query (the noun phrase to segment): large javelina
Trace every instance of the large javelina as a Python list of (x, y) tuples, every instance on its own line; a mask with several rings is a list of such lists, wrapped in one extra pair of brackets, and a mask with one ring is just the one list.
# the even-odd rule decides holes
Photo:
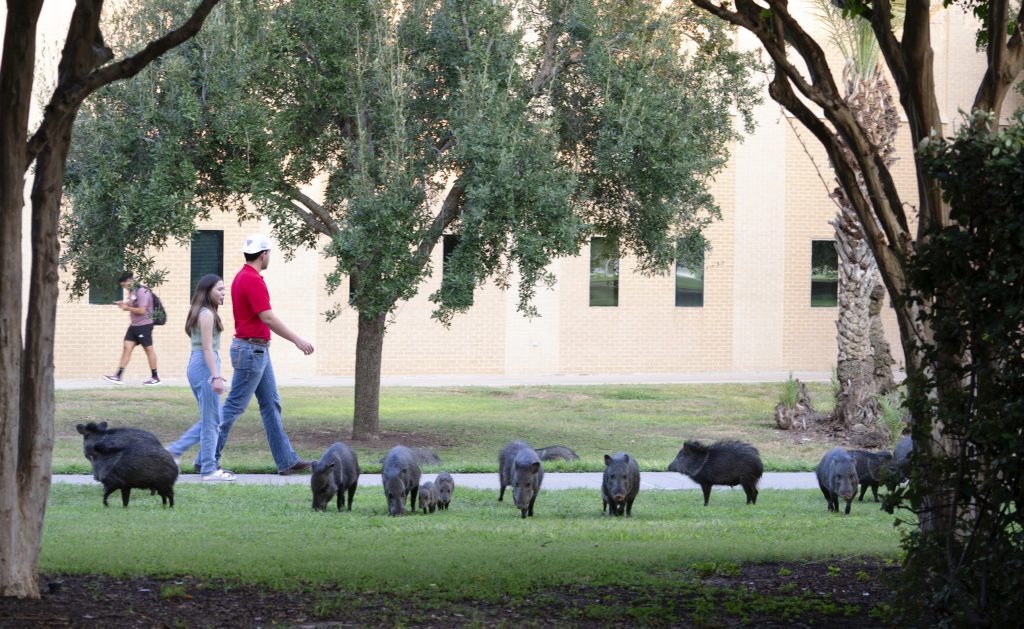
[(614, 516), (631, 515), (631, 508), (639, 489), (640, 477), (639, 467), (635, 459), (624, 452), (618, 452), (610, 456), (604, 455), (605, 467), (602, 484), (602, 512), (607, 508), (609, 514)]
[(382, 470), (382, 479), (384, 491), (387, 501), (389, 515), (395, 516), (404, 514), (406, 497), (410, 496), (409, 505), (412, 510), (416, 509), (421, 472), (412, 452), (406, 447), (398, 445), (390, 450), (384, 458)]
[(856, 465), (852, 457), (843, 448), (834, 448), (825, 454), (815, 470), (819, 486), (828, 503), (828, 511), (839, 512), (839, 497), (846, 501), (845, 514), (849, 514), (852, 501), (857, 489), (857, 478)]
[(746, 443), (732, 440), (722, 441), (706, 446), (697, 441), (687, 441), (667, 469), (686, 475), (701, 487), (704, 498), (704, 506), (708, 505), (711, 489), (713, 485), (742, 486), (747, 498), (747, 504), (756, 504), (758, 492), (757, 485), (763, 473), (763, 465), (757, 449)]
[(122, 428), (108, 429), (106, 423), (77, 424), (76, 428), (84, 439), (83, 451), (92, 464), (95, 478), (104, 486), (103, 504), (108, 507), (108, 498), (111, 493), (121, 490), (123, 507), (128, 507), (131, 489), (136, 488), (149, 490), (160, 495), (163, 505), (174, 508), (174, 487), (179, 471), (170, 452), (164, 449), (154, 434), (142, 430)]
[(871, 488), (875, 502), (879, 501), (877, 493), (879, 484), (885, 480), (885, 476), (891, 472), (893, 456), (889, 451), (871, 452), (863, 450), (847, 450), (855, 463), (859, 484), (861, 488), (858, 501), (862, 501), (868, 488)]
[(893, 457), (893, 461), (898, 472), (900, 482), (907, 480), (909, 475), (909, 467), (910, 463), (909, 458), (913, 448), (912, 438), (909, 436), (902, 436), (897, 442), (894, 448)]
[(159, 440), (153, 433), (141, 429), (125, 427), (109, 428), (107, 422), (90, 422), (86, 424), (77, 424), (76, 429), (83, 437), (83, 454), (92, 464), (94, 480), (100, 481), (95, 463), (96, 453), (95, 446), (102, 442), (107, 448), (122, 448), (133, 447), (162, 446)]
[(441, 472), (435, 479), (434, 483), (437, 494), (437, 507), (441, 510), (448, 510), (453, 494), (455, 486), (453, 478), (449, 472)]
[(502, 501), (505, 490), (510, 484), (513, 488), (513, 495), (516, 507), (520, 509), (523, 518), (532, 517), (535, 500), (542, 484), (544, 473), (543, 467), (540, 459), (536, 452), (527, 444), (521, 441), (512, 441), (505, 445), (499, 454), (499, 480), (500, 484), (499, 501)]
[(353, 498), (361, 472), (355, 452), (344, 443), (338, 442), (330, 445), (321, 458), (313, 465), (310, 482), (312, 493), (312, 506), (314, 510), (325, 511), (328, 504), (336, 494), (337, 511), (341, 511), (345, 503), (345, 496), (347, 492), (347, 510), (351, 511)]

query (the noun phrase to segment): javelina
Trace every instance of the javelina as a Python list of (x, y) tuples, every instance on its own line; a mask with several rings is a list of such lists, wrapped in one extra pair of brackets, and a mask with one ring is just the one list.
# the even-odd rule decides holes
[(438, 509), (447, 510), (450, 504), (453, 494), (455, 486), (453, 478), (449, 472), (441, 472), (435, 479), (434, 484), (437, 495)]
[(706, 446), (697, 441), (687, 441), (667, 469), (686, 475), (701, 486), (704, 498), (704, 506), (708, 505), (712, 485), (742, 486), (747, 498), (747, 504), (756, 504), (758, 492), (757, 485), (763, 473), (763, 465), (757, 449), (746, 443), (732, 440), (722, 441)]
[(109, 448), (124, 448), (142, 446), (161, 446), (159, 439), (152, 433), (145, 430), (126, 427), (108, 428), (108, 422), (90, 422), (86, 424), (77, 424), (76, 429), (83, 437), (83, 454), (90, 462), (93, 468), (93, 474), (94, 480), (100, 480), (95, 463), (95, 445), (102, 443)]
[(355, 452), (344, 443), (336, 442), (327, 449), (319, 461), (314, 463), (310, 482), (312, 493), (312, 509), (320, 511), (325, 511), (329, 502), (336, 495), (337, 510), (341, 511), (345, 503), (345, 496), (347, 492), (347, 510), (351, 511), (353, 498), (361, 472)]
[(894, 448), (893, 457), (893, 461), (897, 470), (900, 482), (907, 480), (909, 475), (909, 466), (910, 462), (909, 458), (913, 448), (912, 438), (909, 436), (902, 436), (897, 442)]
[(607, 507), (609, 515), (622, 516), (624, 511), (627, 516), (631, 515), (631, 507), (639, 490), (640, 474), (637, 461), (625, 452), (618, 452), (610, 456), (606, 454), (604, 458), (605, 466), (602, 485), (602, 513)]
[(538, 455), (529, 445), (521, 441), (512, 441), (505, 445), (499, 454), (499, 480), (500, 484), (499, 501), (503, 500), (504, 491), (510, 484), (513, 488), (513, 495), (516, 507), (520, 509), (523, 518), (532, 517), (534, 504), (542, 483), (544, 472), (542, 464)]
[(879, 484), (884, 480), (884, 476), (890, 473), (891, 464), (893, 457), (889, 451), (871, 452), (863, 450), (848, 450), (847, 452), (854, 459), (860, 490), (859, 501), (862, 501), (867, 489), (871, 488), (875, 502), (879, 502), (877, 492)]
[(419, 490), (418, 503), (424, 514), (434, 512), (437, 506), (437, 497), (435, 485), (430, 480), (420, 485)]
[(846, 501), (845, 514), (849, 514), (853, 498), (857, 490), (857, 476), (856, 465), (853, 458), (842, 448), (834, 448), (825, 454), (815, 470), (819, 486), (828, 503), (828, 511), (839, 512), (839, 497)]
[(382, 470), (382, 479), (384, 491), (387, 501), (389, 515), (395, 516), (404, 514), (406, 497), (410, 496), (409, 505), (414, 511), (416, 507), (421, 472), (410, 449), (401, 445), (397, 445), (390, 450), (384, 458)]
[(170, 452), (164, 449), (155, 435), (144, 430), (121, 428), (108, 430), (106, 422), (99, 424), (91, 423), (84, 425), (80, 424), (75, 427), (84, 437), (83, 451), (92, 464), (95, 478), (104, 486), (103, 504), (108, 507), (108, 498), (111, 493), (120, 489), (124, 508), (129, 505), (131, 488), (147, 489), (161, 496), (162, 504), (174, 508), (174, 488), (179, 471)]
[(559, 460), (572, 461), (579, 460), (579, 456), (570, 448), (560, 445), (555, 445), (537, 449), (536, 451), (541, 461), (550, 461)]
[[(419, 465), (438, 465), (442, 462), (437, 454), (432, 449), (424, 447), (409, 448), (414, 462)], [(379, 463), (383, 463), (384, 459), (383, 457), (377, 461)]]

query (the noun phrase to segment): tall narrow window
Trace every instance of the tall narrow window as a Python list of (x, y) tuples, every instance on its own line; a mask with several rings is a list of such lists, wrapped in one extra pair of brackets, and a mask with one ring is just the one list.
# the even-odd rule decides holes
[(589, 306), (618, 306), (619, 265), (619, 259), (618, 252), (610, 240), (604, 237), (592, 237), (590, 245), (590, 289)]
[(223, 265), (223, 230), (199, 230), (193, 236), (191, 244), (191, 262), (189, 299), (199, 281), (204, 275), (212, 273), (224, 278)]
[(442, 244), (443, 251), (442, 266), (442, 292), (445, 296), (447, 302), (460, 307), (468, 307), (473, 305), (474, 297), (472, 287), (466, 284), (467, 280), (471, 282), (472, 278), (462, 277), (456, 277), (450, 266), (450, 258), (461, 241), (461, 235), (455, 234), (444, 234)]
[(675, 307), (702, 307), (704, 299), (704, 252), (702, 251), (695, 255), (696, 259), (684, 260), (681, 251), (681, 243), (677, 243), (677, 256), (675, 270)]
[(443, 244), (442, 277), (443, 277), (449, 274), (449, 260), (453, 252), (460, 242), (461, 237), (456, 234), (443, 234)]
[(838, 288), (838, 257), (834, 240), (816, 240), (812, 242), (811, 263), (811, 307), (836, 307), (838, 302), (837, 298)]
[(115, 278), (111, 278), (109, 281), (100, 283), (98, 282), (89, 282), (88, 303), (98, 305), (107, 305), (120, 300), (124, 299), (124, 291)]

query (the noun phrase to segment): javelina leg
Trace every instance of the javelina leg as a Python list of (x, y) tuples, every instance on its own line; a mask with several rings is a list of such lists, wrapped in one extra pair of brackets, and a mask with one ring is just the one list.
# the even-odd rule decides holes
[(503, 501), (503, 497), (505, 490), (508, 485), (503, 477), (500, 477), (499, 482), (500, 480), (500, 488), (498, 501), (501, 502)]
[(861, 485), (861, 489), (858, 501), (862, 502), (865, 494), (869, 486), (865, 483)]
[(712, 485), (708, 484), (702, 484), (701, 487), (703, 493), (704, 499), (704, 506), (707, 506), (709, 502), (709, 498), (711, 493)]
[(348, 489), (348, 498), (347, 511), (351, 511), (352, 507), (352, 503), (355, 491), (356, 491), (356, 486), (353, 486)]
[(823, 487), (819, 487), (823, 494), (826, 499), (829, 511), (832, 511), (832, 497), (829, 491)]
[(631, 516), (631, 509), (633, 502), (632, 498), (626, 501), (625, 510), (625, 515), (627, 516)]
[(747, 504), (756, 504), (758, 492), (755, 486), (749, 485), (743, 485), (744, 490), (747, 498)]
[(174, 506), (174, 493), (173, 488), (171, 488), (167, 490), (168, 503), (169, 508), (173, 508)]
[(336, 500), (336, 508), (338, 512), (342, 512), (345, 500), (344, 497), (345, 494), (344, 489), (340, 489), (337, 493)]
[(131, 489), (132, 488), (128, 487), (121, 488), (123, 507), (127, 507), (129, 503)]
[(874, 500), (875, 502), (879, 502), (878, 495), (878, 484), (872, 484), (871, 487), (873, 495)]
[(528, 507), (527, 514), (528, 516), (533, 517), (534, 513), (534, 505), (536, 498), (536, 492), (531, 500)]
[(104, 489), (103, 500), (103, 504), (106, 508), (108, 505), (108, 499), (109, 495), (116, 491), (116, 487), (109, 487), (105, 486)]
[(410, 503), (410, 510), (415, 514), (417, 503), (417, 499), (419, 488), (417, 486), (412, 488), (410, 494), (411, 498)]
[[(847, 515), (850, 513), (852, 502), (852, 497), (850, 500), (846, 500), (846, 505), (845, 509), (844, 514)], [(838, 501), (837, 504), (836, 510), (838, 513)]]

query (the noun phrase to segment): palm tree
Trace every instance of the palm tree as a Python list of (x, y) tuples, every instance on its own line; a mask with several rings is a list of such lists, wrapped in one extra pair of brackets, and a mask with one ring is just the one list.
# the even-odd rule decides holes
[[(840, 208), (833, 222), (839, 265), (837, 339), (838, 348), (837, 375), (840, 384), (832, 420), (848, 427), (858, 424), (875, 425), (880, 411), (877, 396), (891, 390), (894, 385), (891, 368), (894, 361), (881, 329), (879, 314), (883, 297), (877, 265), (852, 205), (838, 184), (830, 195)], [(829, 38), (841, 51), (846, 61), (843, 74), (846, 102), (868, 135), (885, 164), (890, 167), (897, 160), (894, 140), (900, 121), (888, 81), (882, 73), (877, 42), (868, 21), (855, 17), (844, 17), (841, 10), (827, 0), (817, 0), (819, 16), (829, 31)], [(858, 181), (864, 191), (865, 185), (851, 153), (843, 150), (843, 158), (858, 171)], [(879, 440), (885, 433), (877, 430)]]

